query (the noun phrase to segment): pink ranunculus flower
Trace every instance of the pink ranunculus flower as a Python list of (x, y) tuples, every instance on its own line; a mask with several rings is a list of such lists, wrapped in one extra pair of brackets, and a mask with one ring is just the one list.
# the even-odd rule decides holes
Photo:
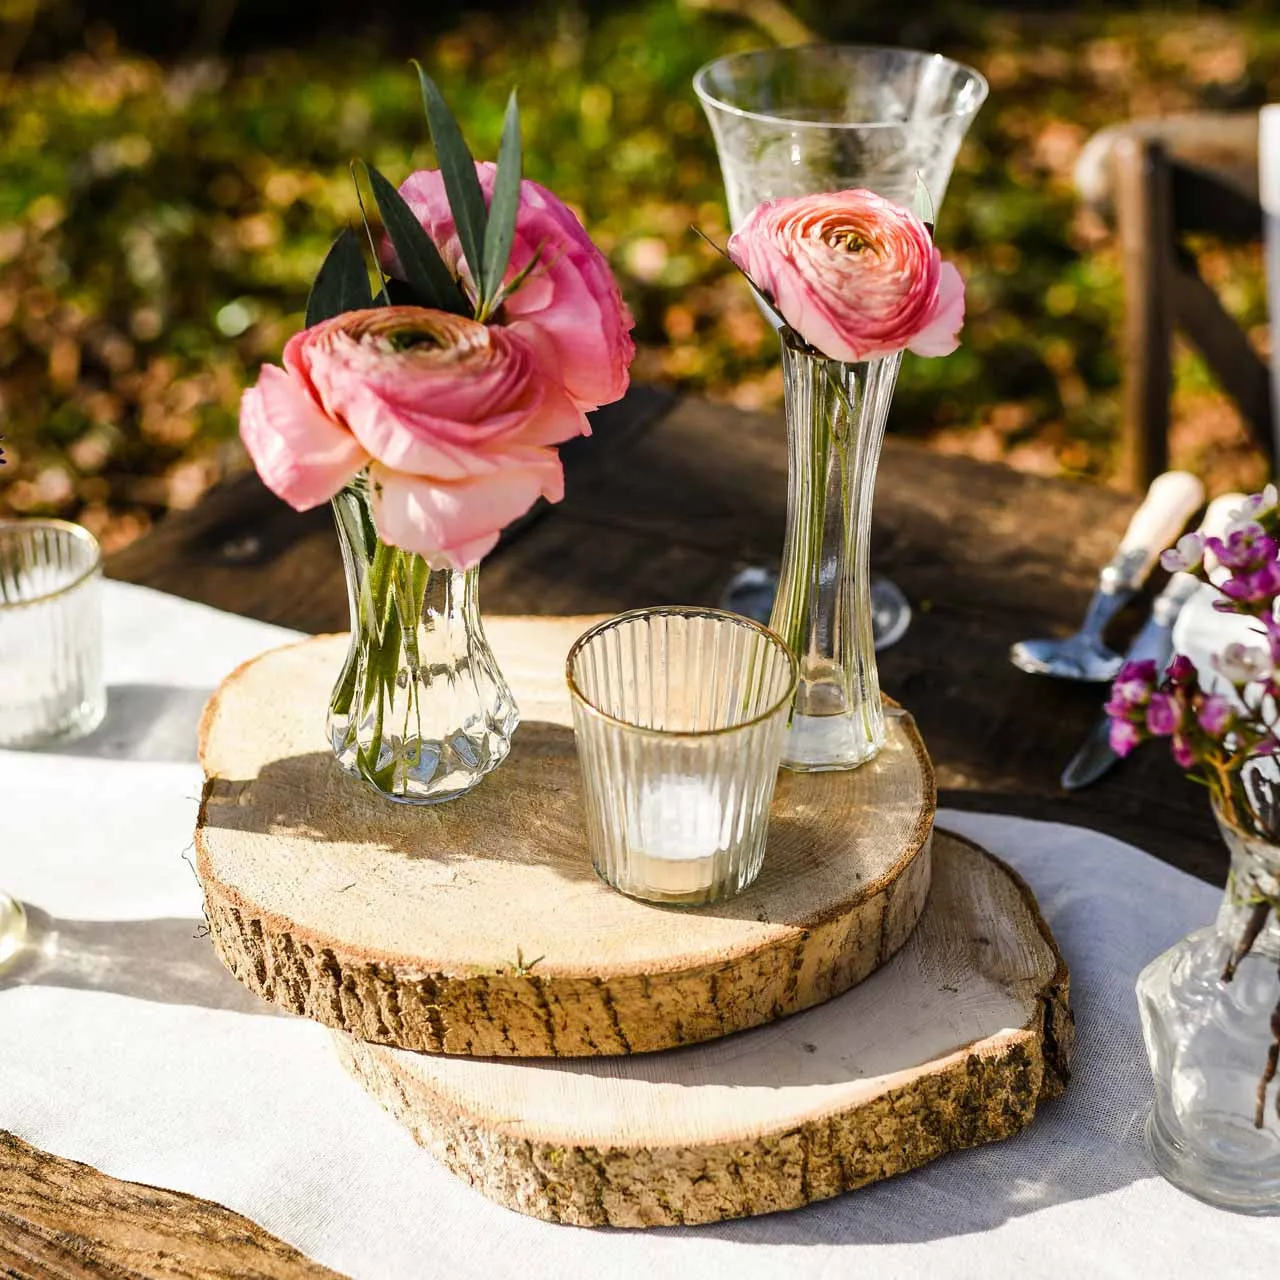
[(906, 349), (923, 356), (940, 356), (955, 351), (964, 317), (964, 283), (956, 267), (943, 261), (925, 224), (910, 211), (865, 189), (768, 200), (757, 207), (727, 243), (730, 258), (774, 304), (786, 322), (803, 340), (829, 358), (849, 362), (878, 358)]
[(257, 384), (243, 394), (240, 419), (241, 436), (265, 484), (296, 509), (304, 510), (330, 499), (367, 466), (377, 533), (389, 544), (422, 554), (436, 567), (471, 568), (496, 544), (501, 529), (526, 511), (540, 496), (554, 502), (563, 497), (563, 471), (555, 445), (586, 430), (586, 418), (557, 384), (543, 375), (533, 345), (518, 333), (434, 310), (400, 306), (348, 312), (296, 334), (284, 348), (284, 368), (264, 365)]
[[(621, 398), (628, 386), (630, 366), (635, 350), (630, 334), (634, 322), (607, 261), (571, 210), (547, 189), (527, 178), (522, 183), (515, 233), (505, 279), (509, 282), (539, 255), (539, 263), (503, 304), (500, 320), (524, 330), (535, 340), (548, 375), (559, 380), (577, 406), (587, 411)], [(422, 170), (408, 176), (399, 191), (456, 275), (470, 282), (440, 171)], [(486, 202), (491, 198), (496, 166), (488, 162), (475, 165)], [(388, 241), (383, 250), (389, 268), (395, 269), (395, 260)]]

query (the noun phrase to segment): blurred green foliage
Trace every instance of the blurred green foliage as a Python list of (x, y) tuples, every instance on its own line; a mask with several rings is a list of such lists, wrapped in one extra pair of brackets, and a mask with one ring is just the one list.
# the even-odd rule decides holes
[[(358, 215), (348, 164), (362, 155), (394, 179), (433, 163), (408, 54), (417, 54), (440, 83), (478, 155), (494, 154), (508, 88), (519, 85), (528, 173), (572, 203), (614, 263), (637, 319), (637, 375), (761, 407), (781, 400), (774, 340), (743, 286), (687, 228), (726, 236), (718, 166), (689, 81), (704, 60), (769, 40), (759, 27), (704, 0), (647, 0), (633, 5), (467, 14), (414, 49), (369, 39), (166, 63), (118, 47), (108, 29), (92, 28), (85, 49), (10, 73), (0, 92), (0, 427), (8, 441), (0, 510), (75, 515), (118, 546), (168, 507), (188, 505), (239, 457), (234, 443), (239, 392), (300, 324), (308, 285), (337, 227)], [(895, 404), (893, 426), (938, 444), (1040, 470), (1105, 476), (1117, 431), (1119, 275), (1105, 230), (1080, 211), (1071, 186), (1072, 164), (1093, 129), (1131, 116), (1210, 107), (1241, 107), (1280, 97), (1280, 29), (1246, 16), (1175, 16), (1166, 11), (1040, 17), (953, 10), (944, 51), (972, 62), (990, 77), (993, 94), (964, 150), (938, 233), (969, 279), (969, 320), (962, 350), (944, 361), (908, 360)], [(1209, 449), (1253, 465), (1195, 361), (1180, 360), (1180, 405), (1196, 427), (1178, 445), (1190, 462)], [(1210, 249), (1205, 269), (1246, 323), (1261, 327), (1265, 315), (1257, 256)]]

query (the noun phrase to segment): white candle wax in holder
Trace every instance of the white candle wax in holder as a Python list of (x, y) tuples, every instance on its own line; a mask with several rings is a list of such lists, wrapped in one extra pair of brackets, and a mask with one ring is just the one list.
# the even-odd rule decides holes
[(709, 891), (716, 882), (716, 858), (726, 853), (730, 843), (724, 830), (727, 813), (715, 789), (700, 777), (664, 775), (643, 784), (631, 821), (631, 875), (635, 882), (663, 895), (686, 895)]
[(633, 611), (588, 630), (569, 651), (567, 676), (573, 703), (575, 734), (582, 770), (587, 831), (594, 868), (609, 885), (632, 897), (670, 905), (701, 906), (726, 898), (748, 886), (759, 872), (764, 853), (769, 814), (796, 678), (796, 664), (780, 637), (748, 619), (718, 610), (673, 607)]

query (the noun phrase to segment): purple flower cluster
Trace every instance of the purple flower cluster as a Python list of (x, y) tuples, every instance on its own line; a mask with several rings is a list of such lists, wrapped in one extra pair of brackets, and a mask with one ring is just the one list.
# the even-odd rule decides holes
[(1271, 616), (1273, 603), (1280, 592), (1280, 545), (1257, 521), (1249, 521), (1231, 530), (1225, 539), (1205, 538), (1205, 549), (1229, 574), (1219, 587), (1225, 598), (1214, 605), (1222, 611)]
[(1192, 769), (1208, 742), (1219, 742), (1231, 731), (1237, 717), (1230, 699), (1201, 690), (1197, 671), (1185, 656), (1177, 655), (1162, 678), (1154, 661), (1124, 664), (1104, 709), (1111, 719), (1109, 743), (1118, 756), (1126, 756), (1145, 739), (1153, 737), (1170, 738), (1173, 757), (1183, 769)]
[(1110, 744), (1118, 756), (1126, 756), (1145, 739), (1168, 738), (1177, 765), (1205, 779), (1215, 789), (1227, 786), (1248, 759), (1280, 754), (1277, 719), (1280, 711), (1280, 503), (1274, 485), (1247, 499), (1222, 538), (1186, 534), (1161, 559), (1170, 572), (1188, 572), (1213, 583), (1221, 594), (1215, 609), (1252, 618), (1257, 623), (1257, 644), (1230, 644), (1213, 659), (1216, 672), (1234, 688), (1234, 697), (1204, 691), (1195, 667), (1185, 655), (1176, 655), (1163, 674), (1153, 662), (1127, 663), (1114, 683), (1105, 710), (1111, 719)]

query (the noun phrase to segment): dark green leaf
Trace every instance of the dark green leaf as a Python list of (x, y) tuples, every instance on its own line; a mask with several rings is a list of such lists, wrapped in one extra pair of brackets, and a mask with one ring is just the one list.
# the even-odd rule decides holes
[(386, 285), (386, 278), (382, 269), (378, 248), (374, 238), (357, 172), (357, 165), (363, 162), (353, 161), (350, 166), (350, 170), (361, 215), (366, 241), (377, 272), (377, 278), (379, 283), (378, 296), (378, 304), (384, 306), (391, 305)]
[(335, 239), (321, 266), (310, 291), (306, 307), (305, 322), (308, 328), (322, 321), (349, 311), (370, 308), (373, 304), (367, 267), (355, 233), (348, 226)]
[(385, 282), (385, 289), (390, 305), (407, 305), (411, 306), (422, 305), (416, 292), (404, 281), (394, 277), (388, 277)]
[(424, 106), (434, 146), (463, 253), (478, 291), (482, 291), (486, 276), (484, 255), (488, 215), (474, 160), (455, 119), (434, 82), (416, 62)]
[(419, 223), (415, 215), (392, 184), (373, 165), (365, 165), (385, 228), (395, 249), (404, 278), (421, 305), (468, 316), (472, 315), (472, 308), (446, 266), (436, 246)]
[(486, 311), (499, 294), (510, 256), (521, 192), (522, 166), (522, 147), (516, 91), (509, 98), (500, 145), (484, 243), (485, 276), (481, 289), (482, 306)]

